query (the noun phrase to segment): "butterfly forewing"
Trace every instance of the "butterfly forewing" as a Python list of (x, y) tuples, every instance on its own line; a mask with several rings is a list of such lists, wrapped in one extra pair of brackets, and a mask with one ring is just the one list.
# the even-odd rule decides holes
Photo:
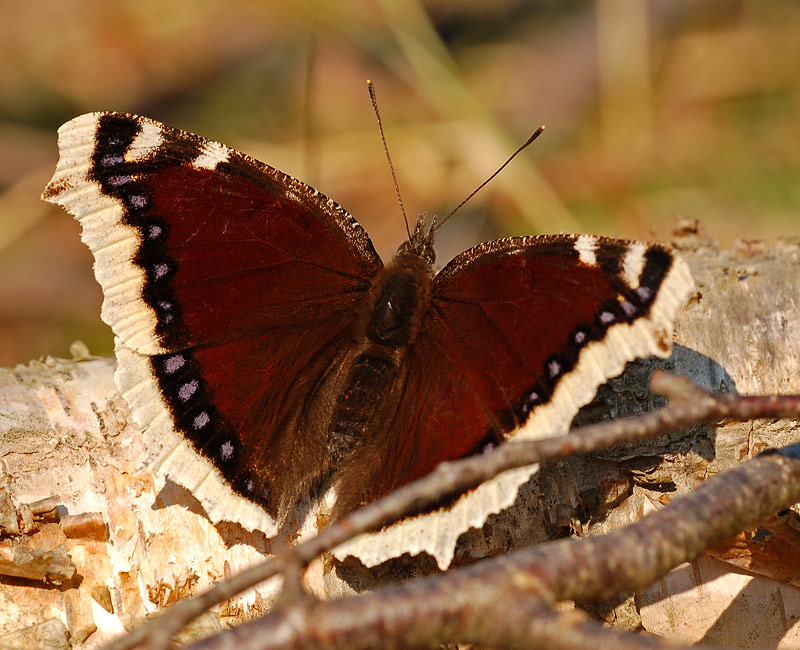
[(96, 256), (96, 274), (105, 292), (103, 315), (118, 337), (119, 381), (139, 423), (147, 428), (149, 463), (152, 468), (185, 467), (180, 438), (184, 436), (212, 464), (191, 463), (198, 485), (209, 486), (205, 476), (218, 476), (274, 514), (286, 492), (300, 492), (317, 471), (319, 427), (309, 426), (300, 441), (298, 423), (311, 391), (345, 346), (352, 343), (352, 330), (374, 274), (383, 266), (365, 232), (341, 207), (306, 185), (224, 146), (140, 117), (101, 112), (79, 117), (60, 128), (61, 160), (44, 198), (68, 207), (84, 226), (83, 237)]
[[(671, 342), (664, 340), (663, 308), (655, 304), (663, 286), (668, 285), (664, 296), (675, 290), (684, 291), (689, 276), (684, 264), (663, 247), (583, 235), (550, 236), (512, 238), (485, 243), (458, 256), (435, 278), (432, 308), (440, 316), (431, 334), (446, 349), (459, 351), (460, 361), (457, 371), (472, 386), (505, 435), (523, 429), (526, 436), (540, 437), (564, 432), (577, 409), (591, 399), (599, 383), (620, 372), (626, 362), (639, 356), (666, 355)], [(560, 403), (558, 418), (548, 416), (554, 402)]]

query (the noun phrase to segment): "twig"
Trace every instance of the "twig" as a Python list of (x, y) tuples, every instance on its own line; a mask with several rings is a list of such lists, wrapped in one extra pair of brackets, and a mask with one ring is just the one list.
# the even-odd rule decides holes
[(616, 650), (649, 650), (653, 649), (688, 650), (689, 646), (676, 645), (653, 636), (627, 633), (615, 628), (609, 628), (597, 621), (589, 619), (581, 610), (558, 611), (543, 604), (529, 594), (509, 592), (510, 598), (491, 605), (483, 613), (487, 619), (487, 628), (492, 632), (482, 635), (487, 640), (491, 636), (491, 645), (498, 647), (540, 648), (546, 650), (583, 650), (587, 648), (612, 648)]
[(106, 525), (100, 512), (87, 512), (76, 515), (66, 515), (61, 520), (61, 525), (66, 537), (71, 538), (77, 538), (94, 539), (98, 541), (105, 541), (107, 537)]
[(652, 380), (653, 391), (673, 399), (668, 405), (655, 411), (632, 417), (584, 427), (562, 437), (500, 445), (493, 453), (440, 464), (432, 473), (337, 521), (315, 537), (245, 571), (197, 596), (178, 603), (158, 616), (144, 623), (129, 635), (109, 645), (107, 650), (127, 650), (148, 642), (148, 647), (167, 648), (170, 638), (189, 622), (207, 609), (277, 574), (284, 564), (305, 565), (319, 555), (362, 533), (377, 529), (400, 518), (407, 512), (431, 504), (445, 496), (468, 489), (506, 470), (556, 458), (591, 453), (616, 445), (653, 437), (694, 425), (728, 418), (741, 419), (793, 417), (800, 414), (800, 395), (753, 397), (733, 395), (712, 395), (686, 379), (656, 371)]
[(800, 500), (800, 443), (777, 453), (766, 454), (714, 478), (668, 506), (612, 534), (591, 538), (560, 540), (436, 576), (379, 589), (371, 593), (332, 601), (301, 601), (246, 624), (190, 646), (191, 650), (262, 650), (282, 648), (342, 648), (401, 647), (456, 642), (496, 645), (516, 644), (530, 648), (554, 647), (573, 648), (584, 647), (586, 628), (580, 636), (571, 626), (552, 625), (552, 614), (541, 621), (530, 621), (527, 630), (536, 630), (534, 637), (513, 633), (505, 617), (480, 615), (498, 603), (514, 603), (514, 607), (540, 608), (551, 600), (594, 599), (646, 587), (675, 566), (695, 558), (700, 552)]

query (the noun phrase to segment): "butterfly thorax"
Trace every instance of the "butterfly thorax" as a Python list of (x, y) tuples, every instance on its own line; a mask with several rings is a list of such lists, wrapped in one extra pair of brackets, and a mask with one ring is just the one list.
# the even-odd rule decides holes
[(374, 300), (371, 306), (366, 329), (366, 336), (371, 343), (393, 349), (399, 349), (408, 345), (413, 338), (418, 322), (418, 316), (426, 309), (432, 276), (432, 265), (428, 258), (412, 247), (403, 245), (389, 265), (378, 274), (372, 292)]
[[(367, 461), (371, 456), (369, 449), (377, 443), (395, 416), (404, 383), (403, 362), (419, 331), (421, 322), (428, 311), (433, 273), (430, 260), (407, 242), (391, 262), (377, 274), (371, 291), (373, 298), (365, 315), (358, 353), (345, 362), (348, 367), (340, 376), (340, 388), (328, 429), (328, 446), (331, 462), (338, 466), (343, 463), (357, 463), (360, 455)], [(365, 497), (355, 485), (346, 485), (340, 495), (337, 510), (345, 512), (360, 504)], [(349, 471), (339, 475), (352, 477), (357, 476), (361, 473)]]

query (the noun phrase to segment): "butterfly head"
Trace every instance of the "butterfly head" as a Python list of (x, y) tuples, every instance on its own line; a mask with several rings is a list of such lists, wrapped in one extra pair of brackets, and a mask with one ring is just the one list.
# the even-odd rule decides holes
[(401, 245), (398, 251), (398, 255), (405, 254), (405, 255), (412, 254), (420, 257), (426, 261), (430, 266), (434, 264), (436, 257), (433, 242), (436, 230), (436, 216), (422, 213), (417, 220), (414, 230), (409, 239)]

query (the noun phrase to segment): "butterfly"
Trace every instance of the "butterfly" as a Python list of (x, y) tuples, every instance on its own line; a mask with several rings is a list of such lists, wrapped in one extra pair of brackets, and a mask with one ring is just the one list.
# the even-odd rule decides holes
[[(684, 260), (665, 246), (586, 235), (515, 237), (482, 243), (462, 253), (435, 273), (434, 223), (422, 217), (390, 263), (383, 264), (365, 230), (337, 203), (300, 181), (224, 145), (139, 116), (101, 111), (76, 117), (59, 128), (60, 161), (42, 199), (64, 206), (82, 224), (82, 238), (95, 255), (94, 273), (104, 292), (102, 318), (113, 330), (118, 364), (115, 380), (146, 440), (143, 468), (161, 472), (192, 491), (213, 521), (231, 520), (273, 536), (301, 500), (327, 495), (331, 517), (340, 516), (430, 472), (440, 462), (482, 452), (506, 441), (564, 434), (577, 410), (592, 398), (598, 386), (636, 357), (670, 354), (673, 319), (694, 285)], [(433, 511), (409, 517), (383, 531), (383, 544), (371, 544), (369, 536), (354, 540), (347, 550), (371, 565), (406, 551), (432, 553), (443, 568), (449, 564), (457, 536), (509, 505), (535, 468), (523, 468), (505, 473)]]

